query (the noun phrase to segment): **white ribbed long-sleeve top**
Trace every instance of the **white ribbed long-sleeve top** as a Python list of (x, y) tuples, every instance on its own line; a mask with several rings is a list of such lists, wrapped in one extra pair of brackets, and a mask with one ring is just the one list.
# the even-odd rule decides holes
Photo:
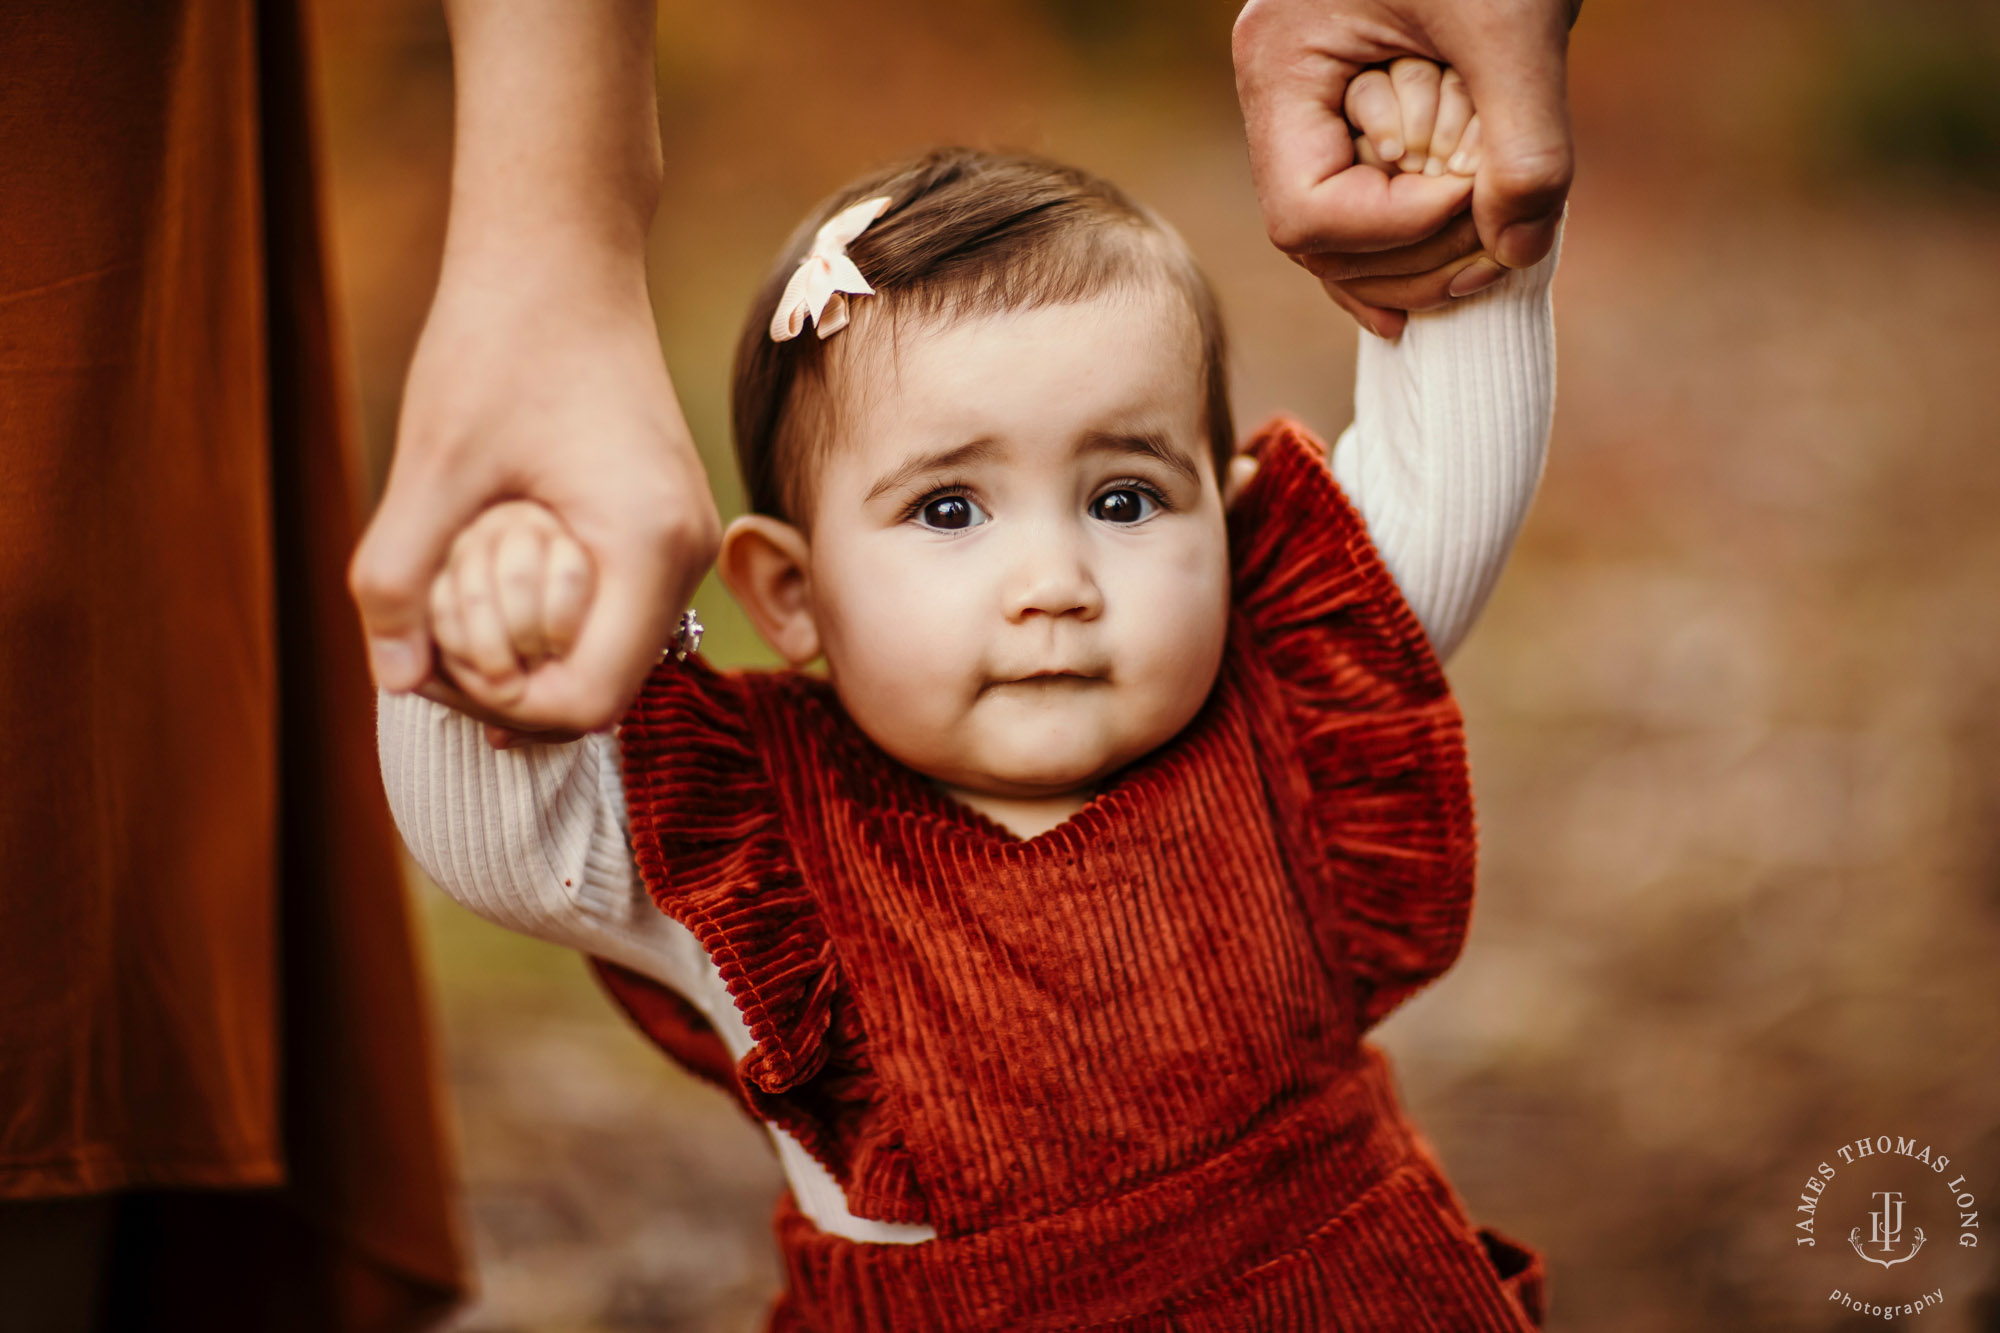
[[(1554, 339), (1549, 287), (1556, 261), (1553, 256), (1439, 312), (1414, 314), (1395, 344), (1361, 334), (1354, 420), (1333, 450), (1331, 467), (1441, 659), (1449, 656), (1483, 607), (1536, 490), (1546, 453), (1554, 398)], [(659, 911), (644, 888), (629, 845), (617, 739), (596, 734), (568, 744), (493, 751), (474, 721), (418, 696), (383, 694), (378, 713), (379, 757), (392, 810), (412, 853), (446, 894), (501, 926), (611, 960), (671, 987), (704, 1013), (737, 1061), (753, 1041), (713, 962), (691, 932)], [(799, 1208), (824, 1230), (861, 1241), (916, 1243), (932, 1238), (931, 1228), (855, 1217), (836, 1179), (784, 1131), (768, 1126)]]

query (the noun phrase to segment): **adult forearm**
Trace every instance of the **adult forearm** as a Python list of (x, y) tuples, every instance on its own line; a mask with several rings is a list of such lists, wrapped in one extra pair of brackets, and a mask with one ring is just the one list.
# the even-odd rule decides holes
[(443, 273), (407, 378), (389, 483), (349, 570), (378, 683), (393, 691), (441, 691), (427, 597), (453, 541), (484, 509), (503, 499), (530, 499), (545, 505), (587, 552), (597, 576), (591, 608), (572, 651), (496, 691), (462, 680), (453, 705), (518, 733), (573, 733), (608, 727), (622, 714), (714, 556), (720, 523), (662, 356), (646, 284), (645, 239), (660, 194), (661, 160), (654, 94), (652, 0), (447, 0), (457, 66), (458, 126)]
[(627, 275), (636, 272), (660, 191), (661, 156), (654, 83), (654, 0), (446, 0), (456, 78), (456, 128), (446, 264), (534, 265), (602, 262)]

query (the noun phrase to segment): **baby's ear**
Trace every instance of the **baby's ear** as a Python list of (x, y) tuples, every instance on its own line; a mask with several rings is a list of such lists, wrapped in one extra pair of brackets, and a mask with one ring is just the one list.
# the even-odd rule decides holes
[(746, 515), (731, 522), (724, 534), (716, 571), (766, 643), (793, 667), (802, 667), (820, 655), (819, 635), (811, 611), (808, 577), (808, 545), (802, 533), (791, 525), (765, 515)]

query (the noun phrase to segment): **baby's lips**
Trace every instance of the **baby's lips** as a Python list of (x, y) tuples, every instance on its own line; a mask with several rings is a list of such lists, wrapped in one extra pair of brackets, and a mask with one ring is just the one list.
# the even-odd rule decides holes
[(1009, 685), (1022, 684), (1043, 680), (1070, 679), (1104, 681), (1108, 675), (1108, 669), (1066, 668), (1037, 668), (1018, 673), (999, 675), (988, 681), (987, 688)]

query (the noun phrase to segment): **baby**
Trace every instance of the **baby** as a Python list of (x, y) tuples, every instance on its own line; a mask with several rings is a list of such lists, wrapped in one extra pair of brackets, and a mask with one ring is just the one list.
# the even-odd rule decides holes
[[(735, 443), (752, 510), (726, 532), (720, 576), (788, 671), (718, 674), (697, 658), (662, 661), (616, 734), (495, 751), (471, 719), (412, 695), (381, 698), (384, 780), (411, 848), (445, 891), (498, 923), (584, 950), (624, 1008), (668, 1053), (730, 1092), (771, 1133), (790, 1183), (776, 1222), (789, 1279), (773, 1330), (1524, 1328), (1540, 1322), (1542, 1271), (1534, 1253), (1467, 1219), (1363, 1033), (1457, 956), (1469, 909), (1474, 844), (1460, 721), (1438, 664), (1470, 626), (1503, 562), (1540, 474), (1554, 392), (1548, 261), (1410, 325), (1396, 345), (1363, 336), (1355, 422), (1332, 454), (1282, 420), (1237, 448), (1216, 301), (1178, 236), (1103, 180), (1045, 161), (949, 150), (860, 179), (824, 203), (791, 240), (751, 307), (733, 377)], [(491, 700), (570, 643), (589, 604), (588, 560), (546, 509), (508, 502), (464, 531), (432, 596), (441, 661), (470, 698)], [(1349, 108), (1362, 160), (1468, 194), (1478, 131), (1461, 83), (1426, 66), (1420, 77), (1358, 81)]]

